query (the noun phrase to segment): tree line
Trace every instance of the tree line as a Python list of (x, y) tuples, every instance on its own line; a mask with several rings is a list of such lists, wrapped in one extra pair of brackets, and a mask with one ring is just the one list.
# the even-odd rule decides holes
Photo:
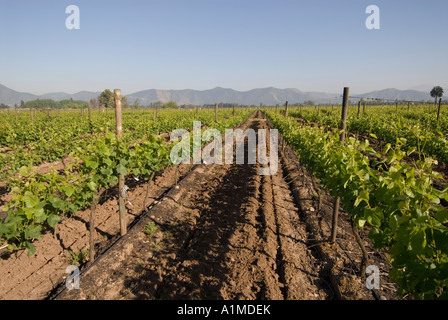
[(17, 108), (43, 108), (66, 109), (72, 109), (87, 108), (88, 106), (86, 101), (79, 100), (75, 100), (71, 99), (66, 99), (57, 101), (50, 99), (36, 99), (25, 102), (21, 99), (20, 105), (15, 104), (14, 107)]

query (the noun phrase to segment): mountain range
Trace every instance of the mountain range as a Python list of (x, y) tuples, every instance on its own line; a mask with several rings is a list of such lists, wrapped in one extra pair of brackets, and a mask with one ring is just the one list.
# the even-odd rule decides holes
[[(261, 104), (268, 105), (284, 104), (287, 100), (290, 104), (297, 103), (303, 103), (304, 101), (311, 100), (316, 103), (341, 103), (341, 93), (305, 92), (294, 88), (280, 89), (271, 87), (254, 89), (247, 91), (239, 91), (226, 88), (217, 87), (209, 90), (194, 90), (190, 89), (180, 90), (163, 90), (151, 89), (137, 92), (126, 95), (131, 104), (138, 98), (140, 105), (146, 105), (157, 101), (166, 102), (173, 101), (180, 105), (198, 105), (220, 103), (234, 103), (246, 105), (257, 105)], [(69, 94), (62, 92), (56, 92), (40, 95), (36, 95), (24, 92), (18, 92), (0, 84), (0, 102), (10, 106), (19, 105), (21, 100), (26, 101), (37, 99), (52, 99), (57, 101), (65, 99), (81, 100), (88, 101), (99, 96), (100, 92), (95, 92), (83, 91), (73, 94)], [(430, 93), (416, 90), (401, 90), (389, 88), (389, 89), (374, 91), (362, 94), (357, 94), (353, 95), (353, 99), (357, 101), (361, 98), (392, 100), (404, 100), (413, 101), (432, 100)]]

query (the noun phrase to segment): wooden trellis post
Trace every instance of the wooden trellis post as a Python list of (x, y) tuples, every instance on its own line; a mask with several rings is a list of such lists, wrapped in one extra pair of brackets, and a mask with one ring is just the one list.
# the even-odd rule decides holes
[(215, 103), (215, 122), (218, 122), (218, 105), (219, 104)]
[(440, 97), (439, 100), (437, 115), (437, 122), (439, 122), (441, 107), (441, 103), (442, 99)]
[[(119, 174), (118, 185), (118, 196), (120, 219), (120, 232), (123, 237), (127, 232), (127, 220), (126, 213), (127, 215), (125, 204), (125, 196), (126, 192), (125, 187), (125, 178), (123, 174)], [(121, 89), (115, 89), (114, 92), (115, 104), (116, 126), (116, 132), (117, 140), (121, 140), (122, 136), (122, 119), (121, 96)]]
[[(340, 140), (345, 146), (346, 130), (346, 123), (348, 104), (349, 88), (345, 86), (343, 94), (343, 99), (341, 119), (340, 130), (341, 131), (340, 136)], [(330, 239), (330, 243), (334, 243), (336, 239), (338, 219), (340, 202), (340, 197), (338, 196), (334, 199), (333, 208), (332, 227)]]

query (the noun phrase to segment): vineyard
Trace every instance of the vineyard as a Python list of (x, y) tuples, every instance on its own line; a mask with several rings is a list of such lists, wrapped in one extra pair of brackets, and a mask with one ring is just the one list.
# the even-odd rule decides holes
[[(346, 122), (346, 140), (341, 141), (341, 106), (205, 109), (123, 109), (119, 135), (114, 110), (25, 110), (0, 114), (0, 268), (5, 276), (0, 279), (0, 299), (318, 299), (448, 299), (448, 289), (448, 111), (425, 105), (349, 107)], [(171, 152), (180, 139), (171, 142), (170, 135), (175, 129), (185, 129), (192, 133), (194, 121), (201, 121), (201, 132), (215, 128), (223, 135), (229, 129), (265, 131), (279, 130), (279, 144), (265, 143), (270, 155), (278, 150), (278, 170), (270, 175), (259, 175), (260, 169), (269, 167), (268, 163), (259, 159), (249, 164), (249, 142), (245, 142), (245, 164), (173, 163)], [(68, 265), (77, 265), (81, 270), (80, 290), (67, 290)], [(378, 287), (367, 286), (372, 265), (379, 271)], [(211, 140), (203, 137), (199, 148), (207, 149)], [(334, 209), (336, 200), (340, 203), (340, 209)]]

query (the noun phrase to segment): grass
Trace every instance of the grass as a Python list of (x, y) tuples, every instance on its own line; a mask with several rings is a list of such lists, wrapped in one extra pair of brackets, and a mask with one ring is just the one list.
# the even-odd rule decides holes
[(157, 225), (152, 221), (146, 225), (144, 229), (144, 233), (149, 237), (152, 237), (158, 229)]
[(89, 250), (85, 249), (87, 250), (80, 250), (77, 252), (76, 252), (72, 250), (68, 250), (69, 256), (68, 258), (70, 262), (72, 265), (76, 265), (78, 266), (82, 264), (86, 261), (89, 256)]

